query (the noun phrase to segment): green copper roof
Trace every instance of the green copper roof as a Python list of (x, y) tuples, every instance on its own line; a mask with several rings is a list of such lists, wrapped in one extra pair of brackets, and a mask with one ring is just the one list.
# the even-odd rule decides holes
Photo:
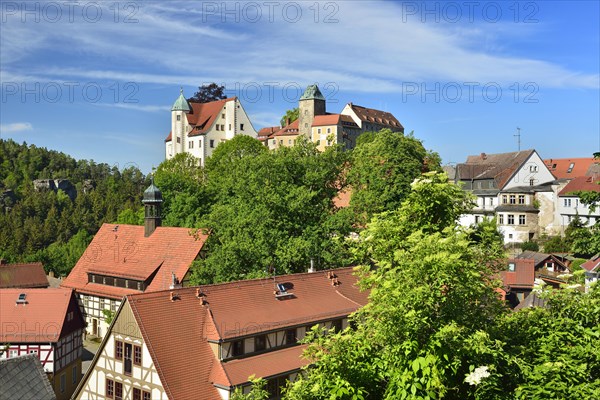
[(312, 85), (309, 85), (302, 96), (301, 96), (300, 100), (316, 99), (325, 101), (325, 99), (321, 92), (316, 84)]
[(173, 105), (171, 112), (172, 111), (185, 111), (189, 112), (190, 108), (188, 103), (186, 99), (183, 95), (183, 89), (180, 90), (180, 95)]

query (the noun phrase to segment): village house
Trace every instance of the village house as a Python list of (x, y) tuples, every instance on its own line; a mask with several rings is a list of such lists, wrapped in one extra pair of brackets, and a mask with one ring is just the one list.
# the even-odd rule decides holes
[(63, 280), (62, 287), (71, 288), (76, 291), (87, 326), (86, 333), (98, 337), (103, 337), (108, 329), (110, 319), (119, 306), (123, 297), (130, 294), (161, 290), (185, 285), (189, 277), (188, 272), (193, 261), (199, 256), (207, 236), (202, 234), (192, 235), (189, 228), (161, 227), (160, 207), (162, 200), (162, 192), (152, 183), (143, 196), (145, 211), (145, 226), (117, 224), (103, 224), (84, 253), (67, 278)]
[(585, 270), (585, 288), (586, 292), (589, 291), (591, 285), (598, 282), (600, 278), (600, 254), (597, 254), (589, 260), (580, 266)]
[(467, 226), (479, 223), (485, 218), (496, 218), (500, 229), (503, 233), (505, 244), (526, 242), (538, 238), (544, 233), (553, 233), (555, 214), (555, 178), (534, 149), (515, 152), (495, 154), (483, 154), (476, 156), (469, 156), (466, 162), (456, 165), (455, 181), (462, 183), (464, 189), (473, 193), (476, 197), (476, 206), (470, 213), (461, 216), (460, 225)]
[(246, 393), (250, 391), (250, 376), (265, 378), (271, 399), (279, 398), (279, 389), (288, 380), (294, 380), (301, 368), (309, 362), (301, 356), (306, 346), (298, 343), (312, 326), (317, 325), (329, 330), (339, 330), (348, 326), (348, 315), (367, 303), (367, 293), (358, 290), (352, 268), (306, 273), (203, 286), (127, 295), (119, 310), (92, 363), (77, 390), (75, 399), (168, 399), (172, 400), (198, 398), (209, 400), (228, 399), (235, 388), (241, 388)]
[(385, 128), (389, 129), (393, 132), (404, 132), (404, 128), (400, 123), (391, 113), (364, 107), (348, 103), (339, 114), (330, 113), (326, 112), (326, 100), (316, 84), (308, 86), (299, 100), (299, 118), (294, 121), (287, 121), (285, 126), (267, 135), (268, 131), (274, 131), (276, 127), (263, 128), (259, 136), (263, 142), (267, 144), (271, 150), (282, 146), (291, 147), (300, 136), (307, 138), (318, 145), (319, 150), (324, 151), (326, 147), (340, 144), (347, 149), (355, 148), (358, 136), (364, 132), (373, 131), (378, 131)]
[(533, 260), (535, 272), (535, 277), (541, 279), (548, 284), (558, 288), (562, 284), (567, 282), (563, 275), (566, 274), (570, 274), (571, 271), (569, 267), (571, 260), (564, 254), (550, 254), (532, 251), (527, 250), (518, 255), (516, 259), (523, 260)]
[(500, 271), (500, 277), (503, 283), (503, 287), (500, 291), (504, 299), (512, 309), (524, 301), (526, 297), (530, 294), (534, 286), (535, 276), (534, 261), (530, 259), (510, 259), (507, 261), (508, 267), (505, 271)]
[(199, 165), (204, 166), (207, 158), (211, 156), (218, 144), (229, 140), (238, 135), (246, 135), (256, 138), (257, 134), (239, 99), (236, 97), (204, 103), (187, 102), (181, 89), (180, 95), (173, 105), (171, 112), (171, 131), (165, 140), (165, 153), (167, 161), (179, 153), (188, 153), (199, 159)]
[(0, 359), (10, 359), (24, 355), (33, 354), (40, 360), (58, 400), (69, 399), (81, 378), (82, 337), (84, 326), (84, 320), (73, 291), (69, 289), (59, 288), (14, 288), (0, 290), (0, 345), (3, 349)]
[(563, 232), (574, 219), (579, 218), (583, 225), (589, 227), (600, 221), (600, 206), (596, 206), (593, 210), (587, 205), (583, 204), (578, 196), (578, 192), (586, 191), (600, 193), (600, 176), (595, 175), (593, 176), (581, 176), (573, 178), (559, 193), (558, 213), (560, 217), (560, 225)]

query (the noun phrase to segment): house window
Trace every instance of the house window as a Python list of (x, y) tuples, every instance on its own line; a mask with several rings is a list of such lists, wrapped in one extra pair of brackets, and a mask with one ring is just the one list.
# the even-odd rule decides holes
[(283, 139), (280, 139), (280, 143), (278, 144), (283, 145)]
[(477, 225), (480, 221), (480, 216), (475, 216), (475, 222)]
[(181, 115), (177, 115), (176, 118), (177, 121), (180, 121), (181, 119)]
[(112, 399), (114, 398), (114, 381), (110, 379), (106, 379), (106, 397)]
[(77, 366), (73, 366), (72, 369), (72, 384), (75, 385), (77, 383), (78, 379), (78, 375)]
[(180, 137), (177, 137), (176, 140), (177, 143), (181, 143), (181, 141)]
[(292, 144), (292, 140), (290, 139), (288, 139), (288, 144)]
[(133, 388), (133, 400), (142, 400), (141, 397), (141, 390), (138, 388)]
[(518, 204), (525, 204), (525, 196), (523, 195), (519, 195), (518, 198)]
[(228, 129), (231, 130), (232, 129), (232, 125), (230, 124), (229, 123)]
[(214, 125), (216, 126), (216, 130), (219, 131), (220, 129), (220, 125), (218, 124)]
[(503, 204), (507, 204), (507, 195), (502, 195), (502, 202)]
[(507, 224), (510, 225), (514, 225), (514, 215), (512, 214), (508, 214), (507, 220), (508, 218)]
[(240, 124), (240, 130), (243, 131), (244, 129), (244, 124)]
[(327, 133), (331, 133), (331, 128), (327, 128)]
[(526, 223), (526, 216), (524, 215), (519, 215), (519, 225), (525, 225)]
[(530, 172), (538, 172), (538, 166), (536, 165), (530, 165)]
[(122, 360), (123, 356), (123, 342), (118, 340), (115, 340), (115, 358), (121, 360)]
[(143, 396), (142, 400), (151, 400), (151, 393), (146, 391), (144, 391), (142, 392)]
[(191, 149), (193, 149), (194, 142), (192, 141), (191, 140), (188, 144), (188, 148)]
[(567, 207), (571, 207), (571, 199), (564, 199), (564, 206)]
[(225, 131), (225, 125), (223, 124), (221, 124), (221, 131)]
[(136, 366), (137, 365), (141, 366), (142, 362), (142, 350), (140, 346), (134, 346), (134, 358), (133, 362)]
[(60, 375), (60, 389), (61, 393), (65, 391), (66, 385), (66, 374), (64, 373)]
[(489, 205), (491, 206), (495, 205), (494, 204), (493, 198), (490, 198), (489, 201)]
[(510, 195), (509, 198), (509, 203), (512, 204), (516, 204), (516, 196), (514, 195)]
[(222, 113), (221, 116), (224, 120), (225, 118), (225, 113)]
[(534, 186), (535, 181), (533, 178), (529, 180), (531, 181), (529, 182), (530, 186)]
[(137, 283), (137, 290), (142, 290), (142, 283), (143, 282), (139, 281)]
[(567, 173), (571, 173), (574, 167), (574, 163), (570, 163), (569, 167), (567, 171)]
[(513, 262), (509, 263), (508, 268), (509, 271), (514, 272), (515, 270), (515, 263), (511, 263)]
[(321, 134), (321, 128), (318, 128), (317, 131), (318, 134)]
[(231, 352), (232, 356), (239, 356), (244, 354), (244, 341), (242, 340), (237, 340), (239, 341), (232, 342), (231, 347), (232, 345), (232, 349)]
[(36, 354), (36, 355), (38, 354), (38, 350), (31, 350), (30, 349), (29, 354)]
[(499, 214), (498, 217), (499, 224), (503, 225), (504, 223), (504, 216), (503, 214)]
[(294, 328), (290, 329), (287, 329), (285, 332), (285, 343), (288, 344), (293, 344), (297, 343), (296, 329)]
[(255, 351), (261, 351), (266, 349), (266, 335), (260, 335), (255, 337)]
[(18, 350), (10, 350), (9, 353), (9, 358), (17, 357), (19, 352)]
[(210, 148), (214, 148), (214, 141), (212, 138), (210, 141)]
[(115, 382), (115, 400), (122, 400), (123, 398), (123, 386), (121, 382)]
[(340, 332), (342, 329), (342, 319), (338, 319), (331, 322), (331, 328), (333, 332)]

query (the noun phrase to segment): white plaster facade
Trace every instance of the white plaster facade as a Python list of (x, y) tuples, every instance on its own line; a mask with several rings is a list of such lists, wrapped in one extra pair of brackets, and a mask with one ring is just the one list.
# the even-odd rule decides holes
[[(257, 139), (257, 133), (252, 124), (240, 101), (236, 96), (226, 100), (213, 102), (211, 109), (208, 113), (213, 116), (210, 126), (204, 128), (204, 133), (196, 134), (192, 132), (194, 126), (188, 122), (188, 111), (174, 106), (171, 112), (171, 137), (165, 143), (165, 155), (167, 160), (180, 153), (186, 152), (199, 159), (199, 165), (204, 166), (207, 158), (211, 156), (217, 145), (239, 135), (246, 135)], [(193, 103), (188, 107), (193, 108)]]

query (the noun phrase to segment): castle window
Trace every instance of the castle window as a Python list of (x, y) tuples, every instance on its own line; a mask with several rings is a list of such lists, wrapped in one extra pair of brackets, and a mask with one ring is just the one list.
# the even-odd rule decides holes
[(240, 124), (240, 130), (243, 131), (244, 129), (244, 124)]
[(192, 141), (191, 140), (188, 144), (188, 148), (191, 149), (193, 149), (194, 142)]
[(308, 115), (308, 111), (306, 108), (304, 111), (305, 116), (306, 115)]
[(176, 118), (177, 121), (180, 121), (181, 119), (181, 115), (177, 115)]
[(225, 131), (225, 125), (223, 124), (221, 124), (221, 131)]
[(218, 124), (216, 124), (216, 130), (219, 131), (220, 129), (220, 125)]
[(176, 143), (181, 143), (181, 141), (180, 137), (177, 137), (176, 141), (178, 142)]
[(306, 129), (308, 127), (308, 123), (305, 123), (304, 126)]
[(210, 147), (213, 148), (214, 148), (214, 141), (212, 138), (210, 141)]
[(318, 128), (317, 132), (318, 130), (318, 134), (321, 134), (321, 128)]

